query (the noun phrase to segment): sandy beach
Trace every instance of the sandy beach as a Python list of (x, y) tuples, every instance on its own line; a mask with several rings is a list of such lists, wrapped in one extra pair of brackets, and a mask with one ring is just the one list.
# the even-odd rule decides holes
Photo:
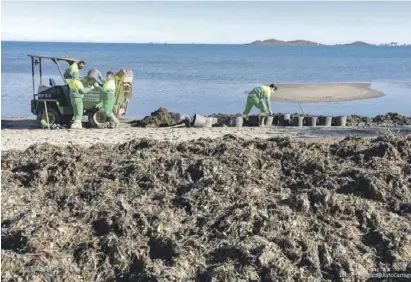
[[(1, 149), (3, 151), (14, 149), (19, 150), (23, 150), (37, 143), (47, 143), (58, 146), (64, 146), (77, 144), (81, 146), (88, 147), (98, 143), (111, 144), (120, 144), (135, 139), (146, 138), (156, 140), (161, 140), (176, 143), (204, 138), (210, 138), (215, 139), (223, 136), (227, 134), (232, 134), (240, 138), (248, 139), (261, 138), (265, 139), (275, 137), (298, 137), (301, 133), (290, 131), (286, 133), (284, 129), (272, 128), (233, 128), (229, 127), (225, 128), (194, 128), (190, 129), (182, 128), (138, 128), (125, 127), (112, 130), (106, 129), (59, 130), (46, 130), (36, 129), (38, 130), (23, 129), (19, 130), (7, 129), (2, 130)], [(321, 138), (330, 143), (333, 138), (328, 141), (325, 138)]]
[[(95, 129), (89, 130), (85, 129), (81, 130), (53, 130), (51, 131), (39, 129), (33, 117), (32, 118), (12, 117), (2, 117), (2, 150), (19, 149), (17, 150), (25, 149), (34, 144), (46, 142), (51, 144), (62, 145), (78, 144), (84, 146), (88, 146), (98, 143), (119, 144), (137, 138), (146, 138), (158, 140), (165, 140), (173, 142), (189, 141), (201, 138), (216, 138), (221, 137), (227, 134), (234, 134), (238, 137), (248, 139), (261, 138), (265, 139), (275, 137), (294, 137), (305, 138), (306, 131), (299, 131), (295, 129), (287, 129), (275, 127), (269, 128), (203, 128), (199, 129), (171, 128), (157, 128), (153, 129), (139, 128), (133, 128), (123, 122), (122, 127), (115, 130), (115, 134), (110, 130), (105, 129), (101, 130)], [(272, 101), (291, 102), (333, 102), (374, 98), (385, 95), (384, 94), (369, 87), (370, 83), (325, 83), (321, 84), (278, 84), (278, 89), (272, 97)], [(331, 137), (317, 136), (320, 140), (327, 140)]]
[(282, 102), (303, 102), (310, 103), (329, 102), (350, 101), (374, 98), (383, 97), (383, 93), (374, 89), (370, 88), (371, 83), (317, 83), (313, 84), (276, 84), (278, 89), (271, 97), (271, 101)]
[(365, 123), (355, 123), (352, 119), (353, 126), (341, 127), (323, 127), (319, 126), (315, 127), (284, 127), (280, 126), (260, 127), (243, 127), (239, 128), (233, 127), (191, 128), (180, 127), (178, 128), (147, 128), (133, 127), (125, 120), (122, 121), (120, 128), (114, 129), (88, 129), (84, 128), (79, 130), (71, 129), (61, 129), (51, 130), (38, 128), (36, 122), (33, 118), (11, 117), (2, 117), (1, 146), (1, 151), (14, 150), (24, 150), (35, 144), (47, 143), (58, 146), (64, 146), (77, 144), (84, 147), (88, 147), (100, 143), (113, 145), (127, 142), (134, 139), (148, 138), (153, 140), (166, 141), (177, 143), (205, 138), (216, 139), (228, 134), (248, 140), (257, 139), (266, 139), (278, 137), (288, 137), (309, 142), (323, 142), (328, 143), (340, 140), (350, 135), (374, 137), (392, 133), (407, 134), (411, 134), (411, 126), (407, 125), (385, 127), (383, 123), (368, 124), (368, 126), (364, 126)]

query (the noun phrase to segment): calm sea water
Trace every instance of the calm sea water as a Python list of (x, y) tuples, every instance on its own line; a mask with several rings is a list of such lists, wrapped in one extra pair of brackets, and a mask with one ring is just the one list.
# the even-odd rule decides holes
[[(73, 57), (85, 60), (87, 64), (84, 75), (89, 68), (97, 68), (103, 73), (109, 70), (116, 72), (123, 67), (134, 71), (133, 96), (127, 117), (144, 116), (162, 106), (170, 110), (191, 113), (209, 114), (217, 112), (232, 113), (239, 113), (243, 111), (246, 98), (244, 92), (261, 83), (359, 82), (372, 81), (372, 87), (385, 93), (386, 97), (352, 102), (303, 104), (305, 112), (315, 114), (350, 114), (373, 115), (389, 112), (397, 112), (411, 116), (411, 47), (283, 47), (232, 45), (108, 44), (76, 43), (56, 43), (2, 42), (1, 54), (2, 78), (1, 92), (2, 96), (2, 116), (30, 116), (30, 100), (32, 96), (31, 75), (31, 63), (27, 54), (35, 54)], [(294, 103), (272, 103), (273, 112), (299, 112), (299, 106)], [(43, 63), (44, 78), (53, 78), (58, 82), (62, 82), (54, 63)]]

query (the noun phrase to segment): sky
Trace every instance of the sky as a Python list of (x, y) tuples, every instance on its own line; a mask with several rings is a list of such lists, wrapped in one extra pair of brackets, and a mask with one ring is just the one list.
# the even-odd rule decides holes
[(162, 43), (197, 43), (238, 44), (267, 39), (291, 40), (302, 39), (328, 44), (335, 44), (351, 42), (359, 40), (377, 44), (391, 42), (395, 42), (411, 44), (411, 2), (395, 2), (391, 1), (379, 2), (296, 2), (292, 1), (282, 2), (221, 2), (194, 2), (176, 2), (170, 1), (162, 2), (78, 1), (52, 1), (40, 2), (35, 1), (23, 2), (1, 1), (1, 40), (32, 41), (97, 42)]

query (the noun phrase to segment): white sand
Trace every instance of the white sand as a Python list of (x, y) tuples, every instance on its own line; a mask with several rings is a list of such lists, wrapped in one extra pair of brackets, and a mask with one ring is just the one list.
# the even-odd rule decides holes
[[(265, 127), (261, 128), (255, 127), (247, 127), (241, 128), (229, 127), (199, 128), (135, 128), (125, 127), (114, 129), (92, 129), (70, 130), (61, 129), (57, 130), (37, 129), (1, 129), (1, 151), (14, 149), (23, 150), (36, 143), (47, 143), (55, 145), (62, 146), (77, 144), (87, 147), (97, 143), (118, 144), (123, 143), (138, 138), (147, 138), (157, 140), (165, 140), (176, 143), (186, 141), (202, 138), (216, 138), (221, 137), (227, 134), (232, 134), (245, 139), (263, 138), (264, 139), (275, 137), (297, 137), (301, 136), (301, 132), (279, 127)], [(335, 137), (330, 139), (324, 138), (326, 142), (338, 140)], [(322, 140), (322, 138), (315, 139)]]
[(174, 142), (186, 141), (205, 137), (215, 138), (231, 133), (244, 138), (266, 137), (273, 137), (273, 131), (269, 129), (251, 128), (195, 128), (190, 129), (182, 128), (119, 128), (114, 130), (106, 129), (93, 129), (71, 130), (12, 130), (6, 129), (2, 130), (1, 150), (17, 149), (19, 150), (24, 149), (33, 144), (46, 142), (56, 145), (60, 145), (79, 144), (83, 146), (89, 146), (97, 143), (120, 144), (136, 138), (146, 138), (158, 140), (166, 140)]
[(275, 84), (279, 88), (272, 96), (270, 100), (280, 102), (306, 102), (311, 103), (328, 102), (348, 101), (375, 98), (383, 96), (385, 95), (381, 92), (370, 88), (371, 83), (320, 83), (316, 84)]

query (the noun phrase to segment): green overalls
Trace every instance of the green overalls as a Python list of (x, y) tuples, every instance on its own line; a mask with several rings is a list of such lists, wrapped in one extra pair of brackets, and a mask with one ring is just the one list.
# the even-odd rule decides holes
[(82, 128), (81, 123), (83, 115), (83, 102), (84, 94), (88, 93), (92, 89), (88, 87), (84, 87), (82, 83), (78, 78), (80, 73), (76, 72), (72, 72), (73, 79), (68, 80), (68, 85), (70, 89), (70, 100), (73, 107), (74, 122), (72, 126), (72, 128)]
[(267, 112), (267, 109), (270, 113), (271, 111), (271, 104), (270, 100), (271, 92), (272, 91), (270, 87), (266, 86), (260, 86), (255, 88), (250, 92), (248, 96), (245, 110), (243, 114), (243, 117), (247, 117), (249, 114), (253, 106), (254, 106), (260, 110), (260, 115), (264, 117)]
[(115, 82), (113, 77), (108, 80), (101, 78), (101, 79), (104, 83), (102, 88), (103, 92), (102, 99), (103, 97), (103, 106), (104, 112), (108, 118), (112, 117), (113, 115), (113, 110), (115, 102)]
[(114, 78), (112, 78), (108, 79), (108, 80), (101, 76), (99, 76), (99, 79), (104, 83), (102, 87), (100, 87), (101, 91), (102, 91), (103, 109), (109, 123), (109, 128), (114, 128), (119, 127), (120, 123), (117, 118), (113, 113), (113, 109), (115, 104), (115, 82)]

